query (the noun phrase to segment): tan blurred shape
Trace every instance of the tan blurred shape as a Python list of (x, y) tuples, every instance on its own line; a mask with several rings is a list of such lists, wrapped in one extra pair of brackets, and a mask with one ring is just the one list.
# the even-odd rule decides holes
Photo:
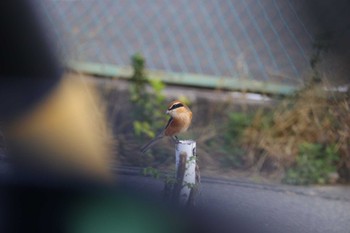
[(111, 176), (110, 170), (113, 139), (106, 122), (104, 105), (93, 87), (87, 84), (82, 76), (78, 75), (66, 75), (48, 97), (40, 103), (29, 113), (17, 120), (9, 127), (8, 136), (10, 140), (14, 141), (16, 145), (21, 147), (21, 151), (26, 153), (21, 153), (19, 157), (15, 160), (20, 163), (26, 163), (35, 164), (36, 168), (45, 168), (45, 170), (56, 172), (69, 176), (76, 175), (85, 177), (110, 180)]

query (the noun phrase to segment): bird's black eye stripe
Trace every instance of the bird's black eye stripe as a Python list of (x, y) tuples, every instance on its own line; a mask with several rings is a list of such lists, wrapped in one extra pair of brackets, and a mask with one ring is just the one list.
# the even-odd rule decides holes
[(173, 105), (168, 109), (171, 110), (184, 106), (182, 103), (178, 103)]

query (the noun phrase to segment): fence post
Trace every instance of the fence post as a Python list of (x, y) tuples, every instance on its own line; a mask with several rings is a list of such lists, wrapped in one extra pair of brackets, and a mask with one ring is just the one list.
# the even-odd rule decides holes
[(199, 182), (199, 178), (198, 167), (196, 161), (196, 142), (191, 140), (180, 140), (175, 144), (176, 170), (176, 181), (173, 188), (172, 199), (176, 202), (183, 206), (190, 206), (194, 205), (195, 197), (198, 188)]

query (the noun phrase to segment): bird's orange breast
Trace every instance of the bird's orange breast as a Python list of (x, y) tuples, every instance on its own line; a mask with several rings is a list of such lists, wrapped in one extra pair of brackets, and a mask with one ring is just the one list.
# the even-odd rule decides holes
[(173, 119), (168, 126), (165, 131), (165, 135), (168, 136), (173, 136), (186, 131), (189, 127), (191, 123), (192, 118), (192, 114), (193, 113), (189, 112), (185, 114), (180, 114), (176, 117), (173, 117)]

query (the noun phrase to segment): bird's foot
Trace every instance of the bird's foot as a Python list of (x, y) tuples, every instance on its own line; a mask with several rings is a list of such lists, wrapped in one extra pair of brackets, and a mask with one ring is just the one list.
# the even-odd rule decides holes
[(180, 140), (179, 140), (177, 136), (173, 136), (172, 138), (175, 143), (179, 143)]

